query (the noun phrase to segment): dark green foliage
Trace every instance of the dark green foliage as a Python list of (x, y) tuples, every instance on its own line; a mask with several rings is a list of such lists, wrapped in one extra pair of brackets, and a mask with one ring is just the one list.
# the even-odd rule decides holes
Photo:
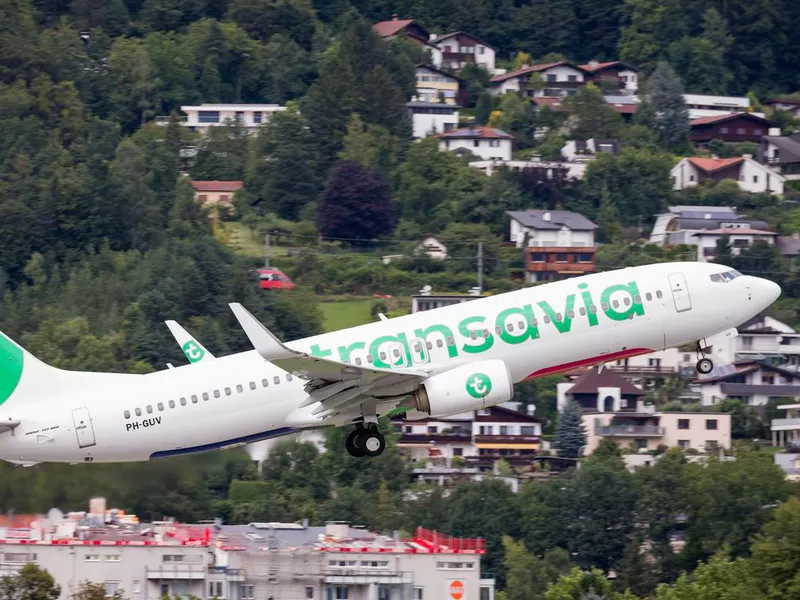
[(559, 455), (568, 458), (577, 458), (581, 456), (586, 443), (586, 434), (585, 427), (582, 422), (582, 409), (580, 405), (574, 401), (570, 401), (559, 414), (558, 419), (556, 445)]
[(685, 146), (689, 132), (688, 110), (683, 97), (684, 89), (680, 79), (668, 63), (660, 62), (648, 82), (647, 88), (649, 101), (652, 102), (655, 113), (655, 122), (664, 148), (675, 150)]
[(5, 600), (58, 600), (61, 594), (61, 588), (47, 571), (39, 567), (34, 563), (27, 563), (16, 575), (0, 577), (0, 599)]

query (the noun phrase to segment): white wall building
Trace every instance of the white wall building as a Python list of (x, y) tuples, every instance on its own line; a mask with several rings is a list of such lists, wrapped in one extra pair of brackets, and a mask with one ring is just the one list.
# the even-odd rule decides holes
[[(563, 97), (577, 94), (577, 89), (586, 83), (586, 71), (576, 66), (563, 62), (532, 65), (507, 73), (497, 75), (490, 80), (490, 94), (503, 94), (507, 92), (523, 92), (530, 97)], [(529, 82), (535, 78), (539, 78), (542, 83), (535, 89), (529, 87)]]
[(464, 150), (484, 160), (505, 161), (511, 160), (512, 154), (513, 137), (500, 129), (484, 126), (476, 126), (446, 132), (438, 135), (440, 142), (440, 150), (455, 151)]
[(459, 114), (457, 105), (434, 102), (412, 101), (405, 104), (407, 112), (412, 122), (412, 136), (418, 139), (434, 134), (457, 130), (459, 122)]
[(561, 154), (567, 161), (574, 162), (587, 162), (595, 159), (598, 154), (605, 153), (615, 155), (619, 154), (620, 148), (620, 144), (618, 140), (608, 139), (592, 139), (586, 140), (573, 140), (567, 141), (561, 150)]
[(490, 74), (495, 74), (495, 64), (496, 48), (470, 34), (460, 31), (437, 36), (431, 35), (430, 43), (437, 47), (441, 54), (441, 64), (454, 70), (458, 70), (467, 64), (473, 62), (482, 67)]
[(181, 111), (186, 114), (187, 118), (183, 125), (204, 134), (210, 128), (224, 124), (228, 120), (238, 120), (247, 128), (254, 131), (263, 124), (267, 122), (272, 115), (286, 108), (275, 104), (204, 104), (196, 106), (181, 106)]
[[(718, 116), (741, 112), (750, 112), (750, 100), (746, 97), (737, 97), (691, 94), (684, 94), (684, 100), (689, 110), (689, 120), (705, 117)], [(751, 113), (757, 116), (764, 117), (764, 113)]]
[(672, 169), (671, 174), (674, 182), (673, 189), (679, 190), (698, 185), (706, 181), (716, 182), (727, 179), (736, 181), (739, 188), (746, 192), (757, 193), (765, 192), (783, 195), (786, 178), (769, 167), (754, 160), (749, 156), (722, 159), (691, 157), (681, 159)]
[(495, 161), (486, 160), (469, 162), (469, 166), (481, 170), (485, 175), (490, 176), (499, 168), (501, 167), (517, 171), (530, 168), (542, 168), (548, 170), (548, 178), (552, 178), (555, 170), (565, 169), (567, 178), (571, 179), (580, 180), (584, 177), (587, 166), (587, 162), (556, 162), (536, 160), (523, 160)]
[(510, 240), (515, 243), (517, 247), (522, 248), (527, 238), (527, 247), (587, 247), (594, 246), (594, 232), (598, 226), (582, 215), (568, 211), (527, 210), (529, 211), (507, 211), (510, 218)]

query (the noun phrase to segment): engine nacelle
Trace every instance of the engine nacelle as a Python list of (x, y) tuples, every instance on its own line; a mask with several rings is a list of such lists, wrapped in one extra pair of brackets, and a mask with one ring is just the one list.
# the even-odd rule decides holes
[[(511, 400), (514, 395), (513, 383), (504, 361), (495, 359), (470, 363), (433, 376), (425, 380), (413, 396), (415, 412), (423, 413), (427, 416), (442, 417), (487, 407)], [(409, 420), (414, 420), (413, 416), (409, 415)]]

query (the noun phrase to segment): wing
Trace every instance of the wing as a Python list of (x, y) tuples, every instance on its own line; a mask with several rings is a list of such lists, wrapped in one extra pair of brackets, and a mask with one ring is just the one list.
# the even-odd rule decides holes
[(417, 388), (428, 375), (427, 371), (407, 369), (382, 369), (372, 366), (362, 367), (317, 357), (288, 348), (248, 311), (241, 304), (231, 303), (231, 308), (255, 349), (265, 360), (308, 381), (304, 387), (309, 396), (297, 409), (310, 409), (295, 417), (301, 419), (305, 418), (313, 421), (338, 416), (344, 418), (350, 415), (363, 417), (385, 412), (385, 407), (393, 408)]
[(169, 320), (165, 322), (176, 341), (186, 356), (190, 363), (194, 363), (215, 358), (214, 356), (193, 337), (180, 325), (175, 320)]

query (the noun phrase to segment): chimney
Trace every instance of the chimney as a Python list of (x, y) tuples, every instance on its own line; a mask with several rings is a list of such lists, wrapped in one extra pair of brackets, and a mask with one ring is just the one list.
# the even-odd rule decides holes
[(550, 222), (552, 217), (551, 212), (548, 211), (543, 214), (543, 220), (547, 222)]
[(589, 64), (590, 66), (595, 67), (600, 64), (598, 60), (594, 59), (589, 62)]
[(396, 13), (395, 12), (392, 16), (392, 20), (398, 20), (398, 14)]
[(769, 128), (768, 133), (769, 136), (772, 136), (777, 137), (781, 135), (781, 129), (779, 128)]

